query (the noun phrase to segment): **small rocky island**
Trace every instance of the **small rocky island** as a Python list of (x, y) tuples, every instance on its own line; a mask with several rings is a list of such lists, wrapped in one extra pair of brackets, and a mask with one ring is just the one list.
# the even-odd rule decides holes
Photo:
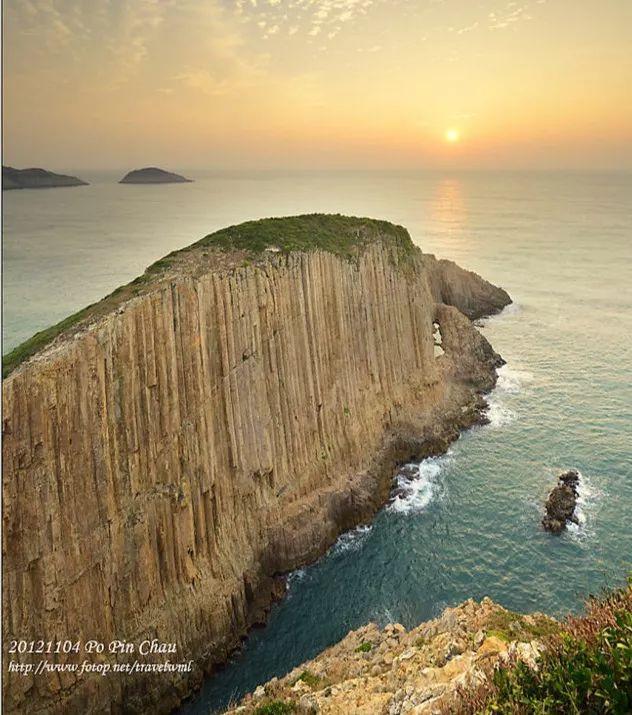
[(545, 514), (542, 520), (542, 524), (545, 530), (558, 534), (566, 528), (568, 523), (579, 524), (575, 512), (578, 495), (578, 488), (580, 476), (578, 470), (572, 469), (558, 476), (558, 483), (550, 493), (545, 506)]
[(131, 171), (125, 175), (119, 183), (134, 184), (154, 184), (177, 183), (190, 183), (194, 181), (175, 173), (169, 172), (159, 168), (153, 167), (149, 167)]
[(2, 168), (2, 190), (37, 188), (48, 188), (74, 186), (88, 185), (88, 183), (74, 176), (59, 174), (39, 168), (34, 168), (18, 169), (4, 165)]

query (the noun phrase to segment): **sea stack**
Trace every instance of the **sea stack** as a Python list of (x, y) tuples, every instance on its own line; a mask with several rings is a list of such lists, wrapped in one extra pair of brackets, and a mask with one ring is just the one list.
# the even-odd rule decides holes
[(189, 179), (178, 174), (154, 167), (148, 167), (131, 171), (124, 176), (119, 183), (132, 184), (155, 184), (178, 183), (190, 183), (194, 180)]
[(74, 176), (59, 174), (39, 168), (18, 169), (7, 166), (2, 166), (2, 190), (66, 187), (88, 185), (88, 183)]
[(566, 528), (568, 523), (579, 524), (575, 513), (580, 476), (578, 470), (572, 469), (558, 476), (558, 484), (551, 492), (545, 505), (545, 514), (542, 520), (542, 524), (545, 530), (558, 534)]
[[(138, 673), (79, 671), (71, 678), (33, 681), (16, 672), (5, 672), (3, 709), (8, 713), (169, 712), (199, 684), (203, 673), (222, 663), (279, 594), (278, 576), (322, 556), (342, 532), (368, 521), (388, 499), (396, 466), (444, 451), (463, 429), (480, 420), (480, 397), (495, 385), (500, 357), (472, 322), (511, 303), (508, 293), (453, 263), (421, 252), (403, 227), (371, 219), (316, 214), (250, 222), (224, 229), (158, 261), (134, 281), (58, 325), (39, 333), (6, 357), (3, 387), (4, 638), (34, 641), (57, 634), (79, 641), (176, 644), (171, 663), (191, 663), (190, 669)], [(138, 656), (104, 651), (102, 664), (133, 662)], [(85, 653), (63, 653), (63, 662), (82, 664)], [(435, 322), (441, 334), (443, 354), (434, 356)], [(143, 663), (164, 663), (164, 655), (144, 656)], [(22, 663), (38, 662), (41, 656), (24, 654)]]

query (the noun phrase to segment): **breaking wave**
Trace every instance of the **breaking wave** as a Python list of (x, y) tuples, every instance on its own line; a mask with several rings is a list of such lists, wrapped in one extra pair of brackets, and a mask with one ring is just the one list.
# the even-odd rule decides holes
[(581, 542), (592, 535), (592, 525), (595, 513), (603, 496), (603, 492), (593, 484), (591, 479), (579, 471), (580, 478), (577, 489), (578, 492), (577, 497), (575, 513), (579, 522), (578, 524), (568, 523), (567, 528), (569, 536), (574, 540)]
[(516, 413), (508, 404), (508, 396), (513, 396), (522, 392), (526, 386), (533, 381), (533, 376), (530, 372), (505, 365), (498, 369), (498, 380), (495, 389), (488, 398), (488, 406), (486, 414), (489, 420), (489, 426), (493, 428), (503, 427), (516, 419)]
[(330, 549), (329, 554), (336, 555), (351, 551), (355, 551), (360, 549), (373, 527), (372, 525), (362, 525), (341, 535)]
[(449, 452), (445, 455), (426, 459), (420, 463), (405, 464), (395, 477), (394, 493), (386, 509), (388, 511), (398, 513), (422, 512), (433, 500), (442, 494), (443, 487), (439, 481), (439, 476), (445, 466), (451, 462), (452, 458)]

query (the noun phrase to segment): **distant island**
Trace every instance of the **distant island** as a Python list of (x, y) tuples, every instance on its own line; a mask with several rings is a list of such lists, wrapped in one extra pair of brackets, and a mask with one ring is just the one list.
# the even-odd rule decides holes
[(170, 172), (154, 167), (145, 168), (131, 171), (118, 183), (145, 184), (180, 183), (190, 183), (192, 180), (175, 173)]
[(47, 188), (88, 185), (88, 183), (76, 177), (68, 175), (58, 174), (39, 168), (16, 169), (12, 167), (2, 166), (2, 190), (37, 188)]

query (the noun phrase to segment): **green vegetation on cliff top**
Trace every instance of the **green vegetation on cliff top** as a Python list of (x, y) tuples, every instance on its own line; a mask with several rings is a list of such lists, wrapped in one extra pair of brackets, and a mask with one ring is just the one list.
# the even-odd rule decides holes
[(242, 250), (259, 253), (267, 249), (277, 249), (285, 253), (301, 251), (323, 250), (345, 257), (353, 257), (369, 243), (379, 240), (390, 245), (403, 254), (408, 254), (413, 250), (414, 246), (406, 229), (384, 221), (338, 215), (312, 214), (300, 216), (279, 218), (272, 218), (248, 222), (220, 230), (207, 236), (187, 249), (205, 246), (227, 250)]
[(544, 649), (534, 668), (519, 660), (513, 659), (493, 672), (489, 678), (477, 688), (461, 693), (462, 700), (455, 712), (471, 715), (498, 713), (524, 715), (556, 715), (560, 713), (580, 713), (624, 715), (632, 712), (632, 578), (626, 587), (589, 600), (586, 614), (578, 617), (570, 617), (555, 631), (543, 637)]
[(184, 248), (171, 253), (149, 266), (144, 273), (126, 285), (120, 287), (97, 303), (88, 306), (50, 327), (37, 333), (3, 357), (3, 377), (7, 377), (15, 368), (51, 343), (56, 337), (86, 320), (100, 317), (112, 311), (126, 301), (140, 294), (165, 274), (182, 266), (190, 267), (193, 259), (203, 263), (212, 251), (243, 252), (251, 261), (266, 255), (323, 250), (348, 259), (357, 258), (370, 243), (380, 242), (393, 250), (393, 255), (399, 260), (406, 260), (416, 250), (406, 229), (384, 221), (338, 215), (310, 214), (299, 216), (254, 220), (219, 230)]

